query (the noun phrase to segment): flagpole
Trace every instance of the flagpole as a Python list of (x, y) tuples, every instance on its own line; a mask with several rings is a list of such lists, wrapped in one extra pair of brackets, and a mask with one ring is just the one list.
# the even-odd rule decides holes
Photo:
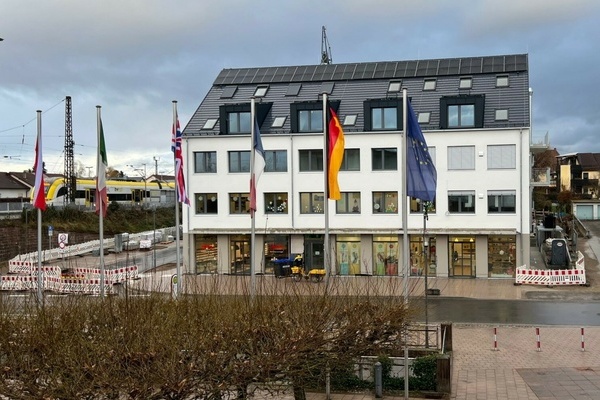
[[(251, 97), (251, 124), (250, 169), (250, 180), (251, 190), (254, 183), (254, 195), (256, 200), (256, 184), (257, 184), (254, 170), (255, 166), (255, 136), (256, 132), (255, 113), (255, 98)], [(251, 299), (255, 297), (256, 286), (255, 245), (255, 212), (252, 203), (250, 212), (251, 218), (251, 232), (250, 255), (250, 264), (251, 286)]]
[(329, 285), (329, 281), (331, 273), (330, 247), (329, 226), (329, 176), (329, 169), (328, 138), (327, 131), (328, 127), (327, 108), (327, 93), (322, 93), (323, 107), (323, 118), (324, 140), (323, 157), (324, 179), (324, 216), (325, 220), (324, 231), (325, 231), (324, 238), (324, 260), (326, 291), (327, 292)]
[[(174, 164), (175, 186), (175, 201), (176, 239), (176, 282), (174, 294), (173, 294), (176, 299), (181, 291), (181, 277), (180, 254), (180, 225), (179, 206), (181, 199), (179, 199), (179, 186), (177, 160), (176, 149), (174, 152)], [(177, 147), (177, 100), (172, 100), (173, 108), (173, 133), (175, 141), (174, 145)]]
[[(403, 262), (404, 266), (403, 271), (403, 283), (404, 303), (406, 310), (408, 307), (408, 287), (409, 265), (409, 250), (408, 229), (407, 206), (407, 134), (408, 130), (407, 121), (407, 89), (403, 87), (403, 122), (402, 149), (402, 177), (401, 181), (402, 215), (403, 243)], [(404, 395), (405, 399), (409, 399), (409, 377), (408, 358), (408, 347), (407, 343), (408, 337), (408, 328), (407, 321), (405, 321), (404, 338)]]
[[(104, 207), (103, 202), (106, 200), (100, 198), (100, 194), (97, 189), (95, 196), (96, 196), (96, 203), (100, 202), (99, 221), (99, 243), (100, 277), (100, 293), (101, 297), (105, 297), (105, 276), (104, 253), (103, 221)], [(100, 164), (102, 160), (100, 156), (102, 128), (101, 117), (101, 106), (97, 104), (97, 139), (98, 145), (97, 149), (98, 153), (97, 158), (97, 174), (104, 173), (103, 168), (101, 172)], [(98, 175), (95, 180), (101, 179)]]
[[(37, 297), (38, 305), (42, 307), (44, 306), (44, 300), (42, 286), (42, 215), (42, 211), (39, 207), (37, 210), (37, 230), (38, 252), (37, 284)], [(42, 135), (42, 121), (41, 119), (42, 111), (37, 109), (37, 143), (36, 162), (36, 175), (41, 173), (42, 179), (42, 184), (41, 186), (42, 196), (45, 196), (43, 180), (43, 164), (37, 162), (37, 154), (41, 154), (42, 148), (41, 133)], [(42, 170), (37, 170), (39, 167)]]

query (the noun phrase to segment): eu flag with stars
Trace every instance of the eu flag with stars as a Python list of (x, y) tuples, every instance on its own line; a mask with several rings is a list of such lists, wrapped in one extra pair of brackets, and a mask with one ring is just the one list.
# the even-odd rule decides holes
[(407, 148), (407, 195), (425, 201), (433, 202), (436, 196), (437, 176), (437, 172), (434, 165), (422, 132), (409, 100), (407, 99)]

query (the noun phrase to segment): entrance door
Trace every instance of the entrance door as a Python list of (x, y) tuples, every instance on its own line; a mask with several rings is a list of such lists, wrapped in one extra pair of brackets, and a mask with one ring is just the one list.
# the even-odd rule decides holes
[(450, 243), (450, 276), (457, 277), (475, 277), (475, 247), (473, 238), (457, 238), (457, 240), (452, 240)]
[(305, 239), (304, 254), (305, 260), (305, 267), (307, 272), (313, 269), (321, 269), (325, 268), (324, 243), (324, 239)]
[(231, 266), (230, 273), (238, 275), (250, 275), (250, 244), (249, 240), (241, 239), (232, 239), (230, 243), (230, 256)]

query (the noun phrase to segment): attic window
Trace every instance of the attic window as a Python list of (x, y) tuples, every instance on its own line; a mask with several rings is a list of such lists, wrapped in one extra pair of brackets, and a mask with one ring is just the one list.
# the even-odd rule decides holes
[(508, 110), (506, 109), (499, 109), (495, 110), (495, 120), (498, 121), (504, 121), (508, 120)]
[(237, 86), (226, 86), (223, 90), (222, 95), (221, 93), (221, 98), (232, 98), (237, 90)]
[(323, 82), (321, 86), (321, 93), (331, 94), (333, 92), (334, 86), (334, 82)]
[(402, 84), (402, 82), (400, 81), (391, 81), (389, 84), (388, 88), (388, 92), (400, 92)]
[(357, 120), (357, 115), (355, 114), (351, 114), (353, 115), (346, 115), (344, 118), (343, 125), (346, 126), (353, 126), (355, 125)]
[(430, 112), (419, 112), (418, 115), (418, 123), (427, 124), (430, 122), (430, 118), (431, 114)]
[(202, 130), (212, 130), (215, 126), (218, 120), (219, 119), (213, 118), (211, 118), (206, 121), (202, 128)]
[(298, 96), (299, 93), (302, 85), (300, 84), (302, 83), (293, 83), (289, 85), (286, 93), (285, 96)]
[(496, 87), (508, 87), (509, 85), (509, 80), (508, 76), (504, 75), (502, 76), (497, 76), (496, 81)]
[(425, 79), (424, 81), (424, 85), (423, 90), (435, 90), (436, 88), (436, 79)]
[(470, 77), (461, 77), (460, 80), (459, 85), (459, 89), (471, 89), (472, 87), (472, 78)]
[(271, 126), (273, 128), (282, 128), (285, 122), (287, 117), (285, 116), (281, 116), (279, 117), (275, 117), (275, 118)]
[(254, 94), (254, 97), (264, 97), (266, 94), (269, 88), (268, 86), (258, 86)]

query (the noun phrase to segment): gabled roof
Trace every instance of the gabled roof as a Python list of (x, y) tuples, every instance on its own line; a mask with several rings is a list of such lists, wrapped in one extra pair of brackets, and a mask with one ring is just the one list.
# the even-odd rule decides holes
[(13, 178), (10, 173), (4, 172), (0, 172), (0, 189), (10, 190), (14, 190), (25, 189), (27, 190), (31, 187)]
[(578, 163), (582, 168), (582, 170), (591, 171), (600, 171), (600, 153), (578, 153)]
[[(445, 120), (441, 111), (441, 103), (448, 98), (455, 99), (460, 96), (481, 100), (485, 98), (485, 112), (481, 117), (485, 128), (529, 127), (529, 79), (527, 54), (420, 60), (316, 65), (260, 67), (256, 68), (228, 68), (221, 71), (183, 131), (183, 136), (208, 136), (228, 134), (224, 121), (229, 113), (248, 112), (251, 98), (256, 96), (256, 114), (259, 121), (261, 134), (292, 134), (292, 119), (296, 105), (318, 102), (323, 93), (328, 93), (332, 103), (338, 102), (337, 114), (342, 122), (346, 116), (351, 116), (355, 123), (343, 126), (345, 132), (365, 132), (371, 115), (365, 116), (365, 102), (402, 100), (402, 88), (406, 88), (416, 113), (423, 112), (429, 113), (429, 122), (420, 124), (423, 130), (440, 129)], [(495, 118), (495, 110), (506, 110), (507, 118)], [(511, 84), (497, 85), (498, 77), (506, 77)], [(472, 79), (472, 85), (461, 87), (462, 78)], [(435, 81), (433, 90), (425, 87), (424, 81)], [(257, 89), (263, 89), (261, 96), (255, 95)]]

